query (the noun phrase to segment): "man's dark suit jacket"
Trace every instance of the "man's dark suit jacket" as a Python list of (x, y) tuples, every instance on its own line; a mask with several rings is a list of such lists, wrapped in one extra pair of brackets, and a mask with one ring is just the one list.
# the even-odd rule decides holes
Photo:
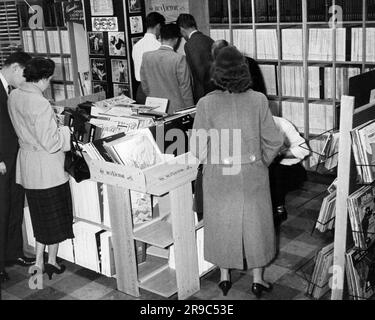
[(198, 31), (194, 33), (185, 45), (185, 52), (188, 64), (191, 70), (193, 78), (193, 89), (194, 99), (195, 105), (199, 99), (206, 95), (208, 93), (214, 90), (213, 86), (210, 80), (210, 72), (212, 63), (211, 48), (214, 41), (209, 37)]
[(9, 116), (7, 104), (8, 96), (6, 90), (3, 86), (2, 82), (0, 80), (0, 162), (2, 162), (2, 158), (6, 156), (11, 155), (17, 154), (18, 148), (18, 140), (17, 136), (15, 132)]

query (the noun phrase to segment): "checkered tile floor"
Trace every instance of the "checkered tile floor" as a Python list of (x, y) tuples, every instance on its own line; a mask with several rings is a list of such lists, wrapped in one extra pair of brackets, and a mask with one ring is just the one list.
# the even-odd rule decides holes
[[(295, 272), (303, 263), (307, 261), (323, 246), (333, 240), (333, 233), (322, 234), (316, 231), (311, 235), (320, 207), (327, 185), (313, 182), (306, 182), (301, 189), (288, 195), (287, 204), (289, 218), (281, 227), (278, 233), (279, 253), (275, 260), (266, 270), (264, 278), (274, 284), (274, 290), (270, 293), (265, 294), (261, 299), (270, 300), (299, 300), (310, 299), (304, 295), (307, 284), (306, 280)], [(27, 268), (16, 266), (7, 269), (11, 280), (2, 285), (2, 300), (17, 300), (21, 299), (34, 300), (131, 300), (135, 298), (122, 293), (116, 290), (116, 283), (114, 279), (110, 279), (76, 265), (66, 262), (67, 270), (60, 276), (55, 275), (51, 281), (44, 274), (44, 290), (29, 290)], [(255, 299), (250, 289), (252, 281), (252, 272), (248, 270), (242, 271), (234, 270), (231, 274), (233, 285), (227, 297), (223, 296), (217, 285), (221, 273), (217, 269), (201, 278), (201, 290), (190, 298), (192, 299), (217, 300), (223, 299), (232, 300), (250, 300)], [(164, 298), (141, 289), (141, 297), (137, 299), (160, 300)], [(176, 295), (170, 299), (177, 299)]]

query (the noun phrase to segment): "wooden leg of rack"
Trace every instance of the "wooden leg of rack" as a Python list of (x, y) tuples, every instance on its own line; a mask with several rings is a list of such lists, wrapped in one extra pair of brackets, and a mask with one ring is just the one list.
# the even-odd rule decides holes
[(172, 225), (174, 241), (175, 255), (175, 261), (178, 295), (178, 299), (186, 299), (200, 290), (199, 277), (198, 262), (196, 241), (195, 234), (195, 228), (194, 217), (192, 209), (192, 190), (191, 183), (189, 183), (170, 192), (171, 203)]
[(137, 266), (134, 241), (132, 227), (132, 219), (130, 201), (130, 194), (129, 190), (108, 185), (109, 208), (112, 232), (112, 239), (115, 256), (115, 260), (117, 284), (117, 290), (136, 297), (139, 297), (139, 292), (137, 272)]

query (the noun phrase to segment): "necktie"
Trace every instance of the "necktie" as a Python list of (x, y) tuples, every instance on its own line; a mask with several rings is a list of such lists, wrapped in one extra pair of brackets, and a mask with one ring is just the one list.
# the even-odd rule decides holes
[(10, 94), (12, 90), (12, 86), (8, 85), (8, 96)]

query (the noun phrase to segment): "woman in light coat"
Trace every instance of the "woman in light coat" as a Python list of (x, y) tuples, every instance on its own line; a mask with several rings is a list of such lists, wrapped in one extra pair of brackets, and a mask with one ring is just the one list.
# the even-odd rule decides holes
[(241, 53), (234, 47), (229, 46), (220, 50), (213, 67), (213, 82), (221, 89), (210, 93), (199, 101), (191, 139), (191, 151), (204, 163), (203, 174), (203, 195), (205, 238), (204, 249), (206, 260), (220, 267), (221, 271), (221, 280), (219, 285), (225, 296), (231, 287), (229, 269), (243, 269), (244, 258), (246, 257), (248, 268), (253, 269), (253, 282), (252, 291), (258, 297), (265, 291), (270, 291), (273, 287), (263, 279), (264, 267), (271, 262), (276, 253), (275, 238), (268, 173), (268, 167), (278, 153), (283, 143), (283, 139), (274, 122), (268, 106), (268, 101), (264, 94), (251, 90), (251, 78), (247, 64)]
[[(17, 89), (13, 90), (9, 98), (9, 113), (19, 141), (20, 148), (17, 159), (16, 174), (17, 183), (22, 185), (25, 189), (28, 204), (36, 243), (36, 267), (46, 272), (51, 279), (53, 273), (59, 274), (65, 271), (65, 266), (57, 264), (56, 259), (59, 243), (67, 239), (74, 237), (72, 227), (73, 222), (72, 203), (68, 175), (64, 170), (65, 151), (70, 150), (70, 131), (68, 127), (58, 128), (54, 112), (48, 100), (43, 97), (43, 93), (48, 87), (55, 68), (55, 63), (51, 59), (34, 58), (26, 66), (24, 72), (26, 82)], [(48, 263), (44, 265), (44, 249), (48, 244)]]

